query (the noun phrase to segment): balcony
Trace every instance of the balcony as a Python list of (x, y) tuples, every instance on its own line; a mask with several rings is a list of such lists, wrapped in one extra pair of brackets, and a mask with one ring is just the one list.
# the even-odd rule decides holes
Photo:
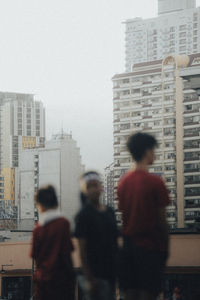
[(200, 184), (200, 180), (187, 180), (186, 182), (185, 180), (185, 185), (199, 184)]
[(195, 97), (195, 98), (190, 99), (192, 98), (186, 98), (182, 101), (184, 102), (182, 103), (191, 102), (199, 101), (199, 99)]
[(199, 122), (188, 122), (186, 123), (182, 124), (185, 126), (199, 125)]
[(188, 197), (186, 196), (192, 196), (190, 197), (195, 196), (200, 196), (200, 191), (196, 190), (198, 191), (194, 191), (192, 192), (186, 191), (184, 196)]
[(185, 156), (184, 161), (191, 161), (200, 160), (200, 155), (195, 155), (197, 156), (190, 157), (186, 157)]
[(194, 109), (196, 110), (190, 110), (184, 111), (184, 114), (190, 114), (199, 113), (199, 109)]
[(197, 132), (186, 133), (185, 132), (184, 137), (195, 137), (200, 136), (200, 132), (198, 130)]
[(197, 145), (193, 144), (190, 144), (192, 145), (184, 145), (184, 149), (199, 149), (200, 148), (200, 144), (195, 144)]
[(200, 168), (192, 168), (194, 169), (190, 168), (192, 169), (186, 169), (185, 168), (184, 173), (191, 173), (196, 172), (200, 172)]
[(186, 201), (185, 208), (185, 209), (190, 208), (200, 208), (200, 204), (196, 204), (192, 203), (194, 204), (188, 204)]
[(195, 221), (196, 217), (194, 216), (185, 216), (185, 221)]

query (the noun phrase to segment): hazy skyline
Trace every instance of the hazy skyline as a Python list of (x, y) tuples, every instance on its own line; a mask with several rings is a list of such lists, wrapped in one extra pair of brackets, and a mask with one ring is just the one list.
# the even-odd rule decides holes
[[(143, 0), (139, 1), (127, 0), (43, 0), (0, 0), (0, 36), (1, 40), (0, 55), (0, 91), (33, 93), (44, 102), (46, 108), (47, 130), (47, 138), (61, 130), (62, 125), (65, 131), (71, 131), (81, 150), (83, 161), (87, 168), (103, 169), (106, 165), (112, 162), (113, 156), (112, 117), (112, 84), (111, 79), (114, 74), (123, 72), (125, 52), (124, 41), (124, 27), (122, 23), (125, 19), (137, 17), (147, 18), (157, 16), (157, 0)], [(199, 6), (200, 1), (196, 1)]]

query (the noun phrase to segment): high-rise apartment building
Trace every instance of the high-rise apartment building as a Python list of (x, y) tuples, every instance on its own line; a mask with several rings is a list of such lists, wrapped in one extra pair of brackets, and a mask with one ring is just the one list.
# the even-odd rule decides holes
[(16, 188), (17, 177), (19, 162), (19, 158), (22, 150), (30, 148), (40, 147), (44, 146), (45, 138), (45, 111), (42, 102), (34, 100), (34, 95), (17, 93), (4, 92), (0, 92), (0, 149), (0, 201), (2, 201), (3, 207), (10, 207), (16, 205), (17, 200), (15, 188)]
[(114, 208), (114, 163), (113, 163), (109, 165), (104, 169), (104, 198), (105, 204), (110, 206)]
[(34, 192), (40, 187), (45, 185), (52, 184), (56, 189), (60, 208), (62, 213), (72, 222), (74, 221), (74, 217), (78, 210), (80, 205), (79, 192), (79, 179), (84, 170), (84, 167), (81, 160), (80, 149), (75, 141), (70, 134), (61, 133), (54, 136), (51, 140), (47, 141), (44, 148), (24, 150), (20, 158), (19, 169), (19, 176), (18, 193), (20, 201), (19, 207), (20, 207), (19, 213), (22, 219), (34, 219)]
[(131, 132), (143, 131), (153, 134), (158, 141), (158, 146), (156, 160), (150, 171), (151, 172), (163, 177), (170, 191), (172, 201), (167, 210), (167, 214), (169, 223), (172, 228), (188, 226), (193, 226), (196, 218), (200, 217), (200, 104), (200, 97), (195, 90), (191, 89), (189, 82), (185, 79), (187, 74), (191, 75), (200, 74), (200, 53), (187, 56), (171, 56), (167, 57), (163, 60), (135, 64), (131, 73), (116, 74), (113, 78), (113, 83), (114, 93), (113, 97), (114, 107), (114, 169), (115, 191), (120, 177), (132, 166), (131, 158), (126, 149), (126, 141)]
[(136, 63), (152, 61), (162, 59), (168, 55), (191, 54), (200, 52), (200, 7), (196, 9), (196, 1), (192, 0), (158, 0), (158, 7), (159, 17), (148, 19), (137, 18), (131, 19), (125, 21), (126, 26), (125, 41), (126, 54), (125, 57), (125, 68), (126, 72), (130, 72), (132, 70), (132, 66)]

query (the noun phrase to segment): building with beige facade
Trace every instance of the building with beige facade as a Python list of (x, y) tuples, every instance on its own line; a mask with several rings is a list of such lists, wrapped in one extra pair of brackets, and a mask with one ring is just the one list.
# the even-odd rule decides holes
[(20, 153), (25, 149), (40, 147), (44, 147), (45, 137), (45, 110), (41, 101), (36, 101), (33, 94), (27, 94), (4, 92), (0, 92), (0, 137), (1, 141), (0, 146), (0, 206), (6, 208), (10, 208), (18, 204), (18, 196), (16, 193), (16, 188), (18, 180), (18, 170)]
[(163, 177), (169, 189), (172, 201), (167, 210), (168, 220), (171, 228), (182, 227), (189, 227), (194, 226), (195, 220), (200, 217), (200, 125), (200, 98), (198, 94), (190, 85), (187, 79), (184, 78), (184, 73), (196, 74), (200, 74), (200, 53), (187, 56), (185, 55), (179, 56), (169, 56), (162, 60), (135, 64), (131, 73), (116, 74), (113, 78), (114, 127), (114, 167), (115, 191), (120, 177), (131, 167), (132, 162), (126, 148), (126, 141), (131, 132), (143, 131), (153, 134), (158, 140), (157, 158), (155, 163), (149, 171)]

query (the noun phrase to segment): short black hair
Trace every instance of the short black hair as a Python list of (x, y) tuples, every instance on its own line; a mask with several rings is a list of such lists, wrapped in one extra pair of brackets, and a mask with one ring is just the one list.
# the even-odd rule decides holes
[(127, 144), (127, 147), (133, 159), (137, 162), (141, 161), (144, 157), (145, 156), (145, 152), (148, 150), (154, 149), (157, 145), (157, 142), (155, 138), (151, 135), (146, 133), (140, 132), (133, 134), (129, 137)]
[(45, 207), (45, 208), (50, 209), (57, 208), (58, 206), (58, 202), (55, 189), (52, 185), (48, 185), (48, 186), (40, 188), (37, 192), (35, 197), (36, 203), (38, 203)]

